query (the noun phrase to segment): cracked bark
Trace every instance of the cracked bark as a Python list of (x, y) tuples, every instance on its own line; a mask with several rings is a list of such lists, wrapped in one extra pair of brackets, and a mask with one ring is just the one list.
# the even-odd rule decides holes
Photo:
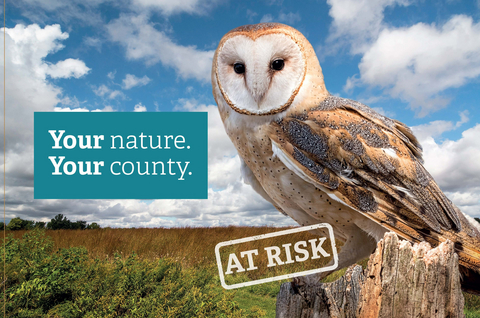
[(367, 268), (364, 270), (358, 265), (350, 267), (344, 276), (335, 282), (319, 284), (314, 286), (302, 286), (296, 293), (289, 282), (282, 284), (277, 300), (276, 318), (317, 318), (336, 317), (340, 318), (361, 317), (401, 318), (406, 317), (464, 317), (463, 311), (464, 301), (461, 289), (458, 265), (458, 257), (455, 253), (453, 243), (449, 241), (444, 242), (433, 250), (427, 242), (413, 245), (406, 241), (400, 241), (394, 233), (386, 233), (383, 239), (377, 245), (377, 249), (370, 257)]

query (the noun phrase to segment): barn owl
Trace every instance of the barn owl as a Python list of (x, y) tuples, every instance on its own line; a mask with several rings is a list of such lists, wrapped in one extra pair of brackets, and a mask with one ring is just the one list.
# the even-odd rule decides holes
[(401, 122), (385, 117), (359, 102), (330, 95), (326, 88), (321, 68), (312, 46), (300, 32), (286, 25), (274, 23), (241, 26), (227, 33), (221, 40), (213, 58), (212, 75), (213, 93), (226, 131), (237, 150), (242, 162), (242, 174), (245, 182), (280, 211), (292, 218), (302, 226), (326, 222), (333, 226), (336, 239), (344, 242), (338, 256), (339, 268), (350, 265), (370, 255), (386, 231), (392, 231), (413, 243), (426, 241), (435, 246), (448, 239), (454, 242), (464, 276), (462, 284), (465, 290), (480, 292), (480, 228), (473, 219), (463, 214), (443, 193), (422, 164), (422, 148), (410, 129)]

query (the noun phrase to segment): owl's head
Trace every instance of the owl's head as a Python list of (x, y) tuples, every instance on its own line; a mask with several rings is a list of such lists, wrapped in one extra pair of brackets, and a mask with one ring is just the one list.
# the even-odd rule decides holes
[(275, 23), (263, 23), (243, 26), (230, 31), (221, 40), (213, 58), (212, 77), (212, 85), (219, 90), (223, 99), (228, 106), (238, 113), (249, 115), (268, 115), (277, 114), (286, 110), (295, 102), (302, 91), (309, 89), (309, 94), (320, 93), (326, 93), (321, 69), (312, 46), (300, 32), (286, 25)]

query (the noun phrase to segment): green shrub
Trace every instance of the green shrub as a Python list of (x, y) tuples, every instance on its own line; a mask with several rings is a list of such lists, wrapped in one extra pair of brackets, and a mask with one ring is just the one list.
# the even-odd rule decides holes
[[(7, 230), (13, 230), (11, 231), (20, 230), (28, 230), (33, 228), (35, 223), (34, 221), (26, 220), (24, 220), (18, 217), (11, 219), (7, 226), (6, 227)], [(3, 230), (3, 225), (2, 228)]]
[(82, 247), (64, 248), (54, 252), (52, 241), (40, 229), (28, 232), (20, 239), (14, 239), (11, 235), (6, 242), (6, 272), (8, 279), (6, 289), (6, 309), (9, 317), (187, 317), (262, 317), (265, 313), (259, 308), (253, 308), (247, 312), (241, 309), (233, 299), (235, 293), (219, 290), (214, 276), (215, 268), (204, 267), (200, 268), (183, 269), (178, 262), (168, 259), (161, 259), (157, 261), (141, 260), (134, 253), (125, 259), (117, 254), (113, 260), (103, 259), (92, 259), (88, 257), (88, 251)]

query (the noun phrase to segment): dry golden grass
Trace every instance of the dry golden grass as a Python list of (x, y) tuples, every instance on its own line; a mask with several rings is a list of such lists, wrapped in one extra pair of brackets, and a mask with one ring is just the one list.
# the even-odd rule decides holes
[[(288, 227), (246, 227), (230, 226), (228, 227), (217, 227), (201, 228), (195, 227), (173, 228), (102, 229), (94, 230), (46, 230), (46, 234), (53, 239), (55, 249), (82, 246), (86, 247), (91, 258), (113, 258), (115, 252), (125, 257), (134, 252), (141, 258), (153, 260), (166, 257), (179, 261), (183, 266), (187, 267), (216, 264), (215, 251), (216, 243), (289, 229)], [(289, 243), (318, 237), (307, 232), (295, 233), (289, 239)], [(268, 246), (284, 244), (283, 236), (267, 239), (260, 246)], [(258, 248), (258, 241), (241, 244), (241, 251)], [(260, 268), (266, 268), (267, 259), (259, 254), (258, 263)], [(17, 238), (21, 237), (26, 231), (10, 231)], [(237, 251), (238, 246), (228, 251)], [(256, 276), (264, 273), (257, 272)], [(329, 253), (331, 249), (326, 249)]]

